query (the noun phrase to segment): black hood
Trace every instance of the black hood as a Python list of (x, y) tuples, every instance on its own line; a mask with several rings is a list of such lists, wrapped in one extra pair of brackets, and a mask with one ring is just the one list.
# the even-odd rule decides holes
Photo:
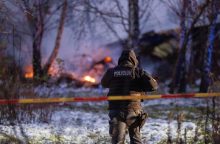
[(138, 60), (137, 60), (135, 52), (132, 50), (124, 50), (121, 55), (118, 61), (118, 65), (121, 66), (122, 66), (137, 67), (138, 65)]

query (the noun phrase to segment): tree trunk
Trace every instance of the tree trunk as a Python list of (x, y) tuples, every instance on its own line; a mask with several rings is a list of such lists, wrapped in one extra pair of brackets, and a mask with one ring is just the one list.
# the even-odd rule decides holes
[(44, 32), (44, 19), (45, 15), (43, 13), (44, 9), (42, 6), (42, 5), (41, 1), (33, 1), (33, 6), (36, 8), (31, 7), (29, 1), (25, 1), (23, 0), (22, 2), (25, 9), (25, 13), (24, 13), (28, 22), (28, 24), (32, 34), (33, 43), (32, 44), (32, 61), (33, 69), (34, 79), (37, 80), (42, 76), (41, 55), (41, 45)]
[(139, 62), (138, 65), (138, 67), (141, 67), (140, 55), (139, 40), (140, 30), (139, 26), (140, 28), (139, 21), (139, 1), (137, 0), (128, 0), (129, 2), (128, 1), (129, 7), (129, 27), (128, 44), (128, 49), (132, 49), (135, 50), (136, 54), (137, 54), (137, 58)]
[(177, 89), (179, 93), (180, 92), (184, 92), (186, 91), (187, 79), (186, 59), (186, 53), (188, 44), (192, 30), (195, 26), (195, 25), (207, 7), (209, 5), (210, 1), (205, 1), (204, 4), (201, 5), (198, 14), (195, 15), (193, 20), (194, 21), (190, 22), (190, 26), (186, 26), (186, 14), (189, 2), (191, 2), (188, 0), (183, 0), (183, 8), (181, 14), (181, 32), (180, 43), (180, 47), (178, 59), (176, 64), (172, 82), (170, 90), (171, 93), (176, 92)]
[(183, 3), (183, 8), (181, 13), (181, 17), (180, 26), (181, 27), (180, 40), (179, 52), (177, 62), (175, 67), (175, 71), (174, 71), (172, 84), (170, 90), (171, 94), (172, 93), (176, 92), (177, 87), (178, 89), (178, 91), (181, 92), (185, 91), (185, 78), (186, 74), (185, 63), (186, 62), (185, 57), (186, 50), (188, 41), (187, 36), (187, 32), (185, 23), (186, 19), (186, 3), (188, 3), (184, 0)]
[(42, 74), (41, 57), (41, 45), (44, 32), (44, 16), (42, 12), (42, 8), (41, 5), (38, 5), (38, 11), (32, 12), (32, 15), (27, 15), (28, 20), (31, 30), (32, 28), (33, 42), (33, 49), (32, 58), (33, 68), (34, 78), (35, 80), (39, 80), (40, 77), (41, 79), (43, 72)]
[(202, 78), (200, 86), (200, 92), (207, 92), (209, 86), (211, 81), (210, 76), (212, 65), (212, 59), (214, 43), (216, 30), (215, 30), (216, 28), (217, 14), (214, 14), (214, 16), (209, 29), (209, 37), (207, 43), (207, 47), (205, 51), (205, 55), (204, 62)]
[(139, 25), (139, 1), (137, 0), (128, 0), (129, 2), (128, 1), (129, 7), (129, 32), (128, 47), (129, 49), (133, 49), (137, 50), (138, 46), (139, 34), (140, 34)]
[[(33, 50), (32, 59), (33, 67), (34, 79), (39, 79), (42, 75), (41, 59), (41, 45), (42, 37), (40, 36), (36, 38), (33, 42)], [(41, 35), (43, 35), (42, 33)]]
[(44, 70), (44, 74), (47, 74), (49, 70), (56, 58), (57, 57), (60, 46), (62, 35), (64, 27), (65, 20), (67, 8), (67, 0), (65, 0), (63, 6), (60, 18), (60, 22), (58, 28), (56, 39), (54, 48), (51, 55), (50, 56), (46, 64), (45, 65)]
[[(174, 92), (177, 92), (175, 91), (182, 93), (180, 92), (185, 92), (186, 90), (186, 78), (187, 74), (186, 67), (186, 52), (188, 40), (184, 40), (184, 42), (179, 53), (179, 55), (175, 72), (176, 73), (175, 75)], [(184, 38), (187, 39), (187, 37)]]

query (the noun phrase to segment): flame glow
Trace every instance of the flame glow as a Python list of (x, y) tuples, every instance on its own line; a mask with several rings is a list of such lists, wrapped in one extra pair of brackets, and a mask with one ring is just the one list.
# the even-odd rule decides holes
[(23, 77), (28, 78), (33, 78), (33, 73), (25, 73), (25, 76)]
[(33, 67), (30, 65), (26, 66), (25, 65), (24, 72), (25, 72), (24, 75), (25, 78), (29, 79), (33, 78)]
[(83, 79), (84, 80), (88, 82), (95, 83), (96, 82), (95, 78), (92, 77), (87, 75), (88, 76), (84, 76)]
[(59, 71), (59, 70), (58, 66), (54, 65), (53, 65), (49, 68), (48, 73), (49, 75), (54, 77), (58, 75)]
[(109, 63), (112, 62), (112, 58), (108, 56), (104, 58), (105, 63)]

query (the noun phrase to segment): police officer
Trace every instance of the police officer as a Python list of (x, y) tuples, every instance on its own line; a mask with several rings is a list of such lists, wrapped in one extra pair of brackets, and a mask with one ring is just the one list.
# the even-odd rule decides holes
[[(141, 95), (141, 93), (149, 91), (153, 91), (157, 89), (157, 82), (145, 71), (138, 67), (138, 61), (135, 54), (134, 50), (124, 50), (121, 55), (118, 61), (118, 66), (107, 70), (102, 79), (101, 83), (105, 88), (109, 88), (108, 96), (127, 95), (133, 96), (137, 96)], [(140, 129), (144, 122), (146, 118), (146, 114), (142, 110), (141, 104), (141, 100), (136, 99), (132, 100), (127, 100), (109, 101), (109, 115), (110, 119), (109, 124), (109, 132), (112, 139), (112, 144), (123, 144), (125, 140), (125, 136), (127, 131), (128, 131), (130, 139), (130, 144), (141, 144)]]

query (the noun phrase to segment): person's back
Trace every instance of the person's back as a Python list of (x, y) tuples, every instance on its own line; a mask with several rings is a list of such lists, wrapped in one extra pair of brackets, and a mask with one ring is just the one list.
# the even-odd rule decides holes
[[(103, 77), (101, 82), (103, 86), (109, 88), (108, 96), (126, 95), (130, 95), (134, 96), (139, 95), (143, 92), (155, 90), (157, 88), (157, 84), (155, 80), (148, 74), (144, 70), (137, 68), (138, 62), (135, 53), (131, 50), (123, 51), (119, 59), (118, 64), (116, 67), (108, 70)], [(110, 114), (109, 112), (110, 120), (110, 135), (112, 135), (112, 143), (118, 143), (124, 141), (125, 133), (125, 129), (128, 128), (131, 141), (131, 143), (141, 143), (140, 134), (140, 127), (131, 125), (137, 122), (137, 117), (141, 115), (142, 113), (141, 103), (140, 100), (135, 99), (133, 100), (129, 100), (109, 101), (109, 106)], [(131, 120), (131, 116), (133, 119)]]

